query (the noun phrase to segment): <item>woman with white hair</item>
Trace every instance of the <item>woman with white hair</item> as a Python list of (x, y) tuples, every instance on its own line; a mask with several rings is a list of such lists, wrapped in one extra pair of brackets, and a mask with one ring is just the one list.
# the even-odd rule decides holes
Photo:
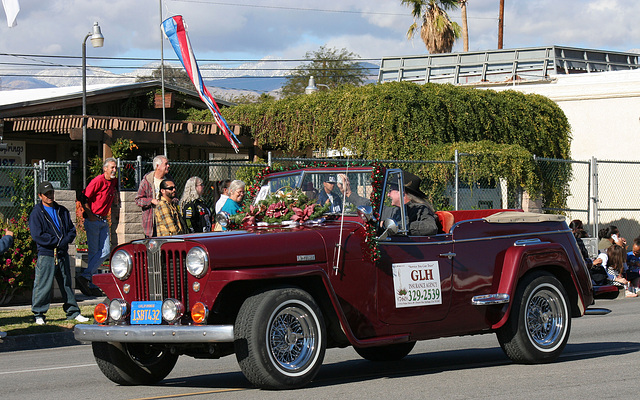
[(211, 211), (205, 204), (201, 197), (204, 190), (204, 184), (202, 179), (196, 176), (187, 179), (182, 197), (180, 200), (179, 205), (187, 225), (189, 233), (207, 232), (211, 232)]
[(233, 180), (229, 186), (229, 197), (223, 206), (220, 211), (225, 212), (230, 215), (234, 215), (241, 209), (242, 205), (242, 201), (244, 197), (245, 191), (245, 183), (240, 180)]

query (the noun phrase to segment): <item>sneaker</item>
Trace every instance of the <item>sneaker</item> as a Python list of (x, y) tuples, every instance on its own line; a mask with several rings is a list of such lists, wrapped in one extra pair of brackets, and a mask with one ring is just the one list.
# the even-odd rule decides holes
[(35, 323), (38, 325), (45, 325), (46, 323), (43, 317), (36, 317), (35, 319)]
[(79, 314), (74, 318), (75, 320), (75, 321), (83, 323), (84, 322), (88, 322), (89, 320), (90, 319), (80, 314)]
[(626, 291), (626, 297), (638, 297), (638, 294), (634, 293), (630, 291)]
[(92, 296), (91, 289), (89, 285), (89, 280), (82, 276), (77, 276), (75, 279), (76, 284), (76, 288), (80, 290), (84, 295), (88, 296)]

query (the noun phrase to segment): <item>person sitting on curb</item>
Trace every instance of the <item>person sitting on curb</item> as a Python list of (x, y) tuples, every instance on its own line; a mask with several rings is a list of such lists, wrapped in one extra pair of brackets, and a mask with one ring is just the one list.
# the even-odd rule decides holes
[(43, 180), (38, 186), (38, 196), (41, 201), (36, 204), (29, 217), (29, 227), (32, 238), (37, 245), (38, 256), (35, 271), (35, 277), (32, 298), (32, 311), (35, 317), (35, 324), (42, 325), (46, 324), (45, 315), (49, 308), (52, 295), (54, 276), (58, 283), (63, 299), (63, 308), (69, 320), (74, 319), (78, 322), (86, 322), (90, 319), (80, 314), (80, 309), (76, 301), (71, 278), (68, 250), (68, 245), (75, 239), (76, 231), (67, 209), (54, 201), (54, 189), (51, 183)]

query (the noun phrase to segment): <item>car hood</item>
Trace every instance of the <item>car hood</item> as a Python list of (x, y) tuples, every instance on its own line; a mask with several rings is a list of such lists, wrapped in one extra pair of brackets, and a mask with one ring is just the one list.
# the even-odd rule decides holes
[(365, 229), (361, 223), (346, 222), (341, 226), (339, 222), (330, 222), (316, 226), (300, 226), (289, 228), (278, 227), (258, 228), (251, 228), (247, 230), (183, 236), (185, 239), (197, 242), (206, 248), (209, 254), (211, 268), (216, 269), (224, 269), (257, 266), (278, 266), (323, 263), (333, 259), (334, 250), (340, 238), (340, 230), (343, 229), (342, 238), (343, 243), (352, 231)]

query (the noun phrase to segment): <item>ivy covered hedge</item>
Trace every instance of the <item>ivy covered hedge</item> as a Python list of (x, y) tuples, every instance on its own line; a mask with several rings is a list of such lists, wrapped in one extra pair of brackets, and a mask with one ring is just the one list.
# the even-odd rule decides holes
[(358, 87), (346, 87), (256, 104), (243, 105), (224, 109), (223, 113), (228, 122), (249, 127), (258, 145), (289, 151), (302, 151), (308, 147), (319, 149), (347, 147), (368, 158), (387, 159), (425, 159), (430, 147), (438, 144), (487, 140), (499, 144), (519, 145), (538, 157), (569, 158), (570, 127), (565, 115), (557, 105), (546, 97), (512, 91), (499, 92), (442, 84), (428, 84), (422, 85), (406, 82), (392, 82)]
[[(307, 149), (349, 148), (359, 157), (370, 159), (431, 160), (453, 160), (455, 150), (476, 155), (464, 159), (460, 170), (462, 179), (470, 182), (482, 178), (491, 179), (506, 178), (511, 189), (518, 187), (526, 190), (533, 196), (542, 193), (546, 207), (562, 208), (566, 200), (566, 189), (570, 176), (570, 166), (549, 178), (537, 168), (532, 155), (548, 158), (568, 159), (570, 147), (570, 126), (564, 113), (555, 103), (543, 96), (507, 90), (500, 92), (443, 84), (428, 84), (422, 85), (406, 82), (392, 82), (358, 87), (346, 87), (256, 104), (243, 105), (224, 109), (223, 113), (228, 122), (247, 126), (259, 146), (290, 152), (303, 151)], [(453, 172), (449, 164), (426, 164), (414, 172), (425, 178), (423, 188), (437, 205)]]

